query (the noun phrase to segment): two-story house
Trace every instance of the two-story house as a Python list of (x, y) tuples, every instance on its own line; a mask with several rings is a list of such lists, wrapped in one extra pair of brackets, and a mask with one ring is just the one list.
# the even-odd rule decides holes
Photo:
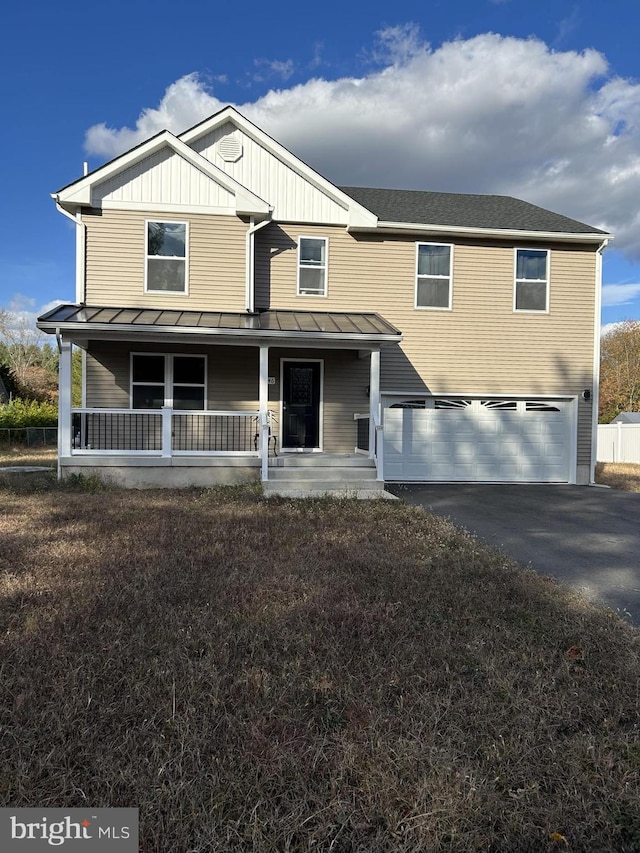
[[(42, 315), (38, 327), (57, 336), (60, 352), (59, 464), (61, 473), (93, 471), (131, 485), (211, 484), (261, 478), (267, 491), (317, 487), (381, 488), (383, 481), (592, 482), (595, 462), (601, 254), (609, 235), (597, 229), (514, 198), (335, 186), (230, 107), (176, 137), (166, 130), (55, 193), (57, 208), (75, 223), (77, 238), (76, 301)], [(83, 351), (83, 401), (80, 409), (71, 406), (71, 345)]]

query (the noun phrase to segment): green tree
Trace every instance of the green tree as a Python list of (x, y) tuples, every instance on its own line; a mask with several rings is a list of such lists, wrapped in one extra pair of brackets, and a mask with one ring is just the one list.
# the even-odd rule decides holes
[(82, 350), (74, 346), (72, 353), (72, 407), (80, 407), (82, 404)]

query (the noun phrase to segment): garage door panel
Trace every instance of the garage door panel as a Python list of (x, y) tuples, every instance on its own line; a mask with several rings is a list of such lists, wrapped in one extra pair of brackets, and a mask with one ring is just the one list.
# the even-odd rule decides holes
[(570, 455), (572, 447), (570, 404), (565, 400), (554, 401), (550, 404), (539, 401), (505, 401), (498, 398), (466, 398), (462, 400), (443, 400), (441, 409), (438, 398), (424, 402), (424, 408), (415, 408), (416, 401), (412, 401), (412, 408), (386, 406), (384, 415), (385, 479), (411, 481), (568, 482), (571, 470)]

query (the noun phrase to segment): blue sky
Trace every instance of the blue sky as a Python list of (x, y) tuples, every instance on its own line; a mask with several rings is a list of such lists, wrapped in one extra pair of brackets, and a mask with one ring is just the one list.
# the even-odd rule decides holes
[(326, 0), (312, 11), (296, 2), (227, 4), (130, 0), (113, 0), (109, 5), (40, 1), (12, 5), (4, 11), (0, 85), (5, 118), (0, 171), (2, 243), (0, 247), (0, 306), (35, 314), (55, 299), (74, 299), (74, 227), (57, 212), (48, 194), (80, 176), (84, 159), (93, 168), (166, 125), (176, 133), (230, 102), (332, 181), (345, 184), (512, 194), (615, 232), (617, 238), (605, 254), (603, 324), (640, 316), (640, 69), (636, 40), (640, 15), (635, 0), (568, 2), (559, 0), (462, 0), (353, 4)]

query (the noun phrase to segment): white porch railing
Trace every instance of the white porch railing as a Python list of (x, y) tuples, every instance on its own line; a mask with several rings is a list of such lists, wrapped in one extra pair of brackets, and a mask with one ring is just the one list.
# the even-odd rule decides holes
[(122, 409), (80, 408), (71, 410), (71, 440), (70, 455), (120, 455), (172, 457), (181, 455), (260, 456), (263, 445), (268, 456), (268, 440), (261, 442), (258, 411), (185, 411), (164, 407), (160, 409)]
[[(358, 413), (354, 414), (354, 420), (356, 423), (356, 443), (355, 452), (365, 454), (375, 461), (377, 474), (376, 480), (384, 481), (383, 466), (383, 455), (384, 451), (383, 432), (383, 427), (374, 411), (373, 416), (368, 413), (364, 414)], [(373, 436), (373, 446), (371, 446), (371, 436)]]
[(358, 453), (369, 455), (370, 443), (370, 414), (355, 413), (354, 418), (356, 425), (356, 439), (355, 452)]

